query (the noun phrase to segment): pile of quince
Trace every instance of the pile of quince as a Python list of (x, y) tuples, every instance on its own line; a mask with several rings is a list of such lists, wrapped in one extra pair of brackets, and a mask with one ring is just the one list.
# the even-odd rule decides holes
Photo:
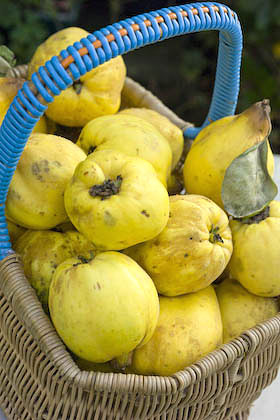
[[(280, 203), (273, 200), (278, 190), (271, 177), (273, 170), (273, 156), (269, 147), (268, 136), (271, 130), (269, 101), (264, 100), (253, 105), (242, 113), (213, 122), (201, 131), (186, 155), (182, 131), (164, 116), (153, 110), (144, 108), (121, 109), (121, 93), (125, 82), (126, 68), (123, 58), (119, 56), (91, 71), (53, 100), (41, 120), (42, 124), (29, 138), (12, 179), (6, 202), (6, 215), (13, 248), (21, 257), (25, 274), (62, 340), (82, 369), (143, 374), (172, 375), (254, 325), (275, 315), (279, 309), (277, 297), (280, 293), (279, 246), (280, 241)], [(87, 33), (79, 28), (68, 28), (54, 34), (38, 47), (28, 66), (28, 77), (50, 58)], [(23, 81), (3, 77), (0, 83), (1, 119)]]

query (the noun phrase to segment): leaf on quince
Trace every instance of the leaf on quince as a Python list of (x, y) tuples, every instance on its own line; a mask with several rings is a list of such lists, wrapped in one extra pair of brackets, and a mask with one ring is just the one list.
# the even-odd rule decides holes
[(8, 70), (15, 66), (16, 62), (15, 55), (9, 48), (4, 45), (1, 45), (0, 48), (0, 77), (5, 77), (8, 71)]
[(233, 160), (226, 170), (222, 186), (222, 199), (226, 212), (230, 215), (236, 218), (250, 217), (262, 211), (277, 195), (278, 189), (267, 169), (267, 154), (268, 150), (267, 141), (267, 137), (263, 141), (250, 148)]

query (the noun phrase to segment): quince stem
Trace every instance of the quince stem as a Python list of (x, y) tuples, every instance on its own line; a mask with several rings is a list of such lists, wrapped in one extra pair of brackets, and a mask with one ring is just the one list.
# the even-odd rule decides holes
[(102, 201), (103, 200), (119, 193), (119, 192), (121, 185), (123, 179), (121, 175), (118, 175), (115, 180), (111, 180), (111, 179), (106, 180), (101, 184), (97, 184), (92, 186), (89, 190), (89, 194), (93, 197), (100, 196)]
[(78, 80), (79, 81), (75, 81), (73, 84), (73, 87), (75, 91), (78, 95), (80, 94), (83, 86), (83, 84)]
[(238, 218), (234, 218), (232, 219), (237, 220), (244, 224), (257, 224), (269, 217), (270, 213), (270, 206), (268, 205), (260, 212), (254, 215), (249, 217)]
[(132, 358), (133, 352), (131, 351), (132, 352), (122, 354), (122, 355), (111, 360), (110, 363), (112, 367), (115, 371), (121, 372), (125, 372), (126, 368), (130, 366), (132, 362)]
[(86, 255), (88, 255), (89, 256), (78, 255), (77, 258), (80, 262), (74, 264), (74, 266), (76, 266), (82, 264), (86, 264), (90, 262), (94, 259), (95, 255), (93, 251), (92, 250), (88, 252), (90, 253)]
[(213, 243), (219, 242), (223, 243), (224, 242), (221, 236), (218, 232), (220, 227), (212, 225), (209, 234), (210, 234), (209, 239), (210, 242)]

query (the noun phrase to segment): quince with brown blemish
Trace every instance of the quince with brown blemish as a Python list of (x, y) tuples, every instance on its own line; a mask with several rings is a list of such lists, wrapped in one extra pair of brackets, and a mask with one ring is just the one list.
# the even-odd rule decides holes
[(197, 195), (175, 195), (170, 197), (170, 210), (168, 223), (159, 235), (150, 240), (127, 249), (123, 251), (136, 260), (147, 272), (153, 280), (159, 293), (166, 296), (175, 296), (198, 291), (208, 286), (219, 277), (228, 263), (232, 253), (232, 240), (228, 217), (224, 211), (211, 200), (205, 197)]
[(49, 134), (36, 133), (31, 135), (25, 147), (14, 174), (8, 192), (6, 203), (6, 215), (9, 220), (21, 226), (31, 229), (50, 229), (62, 223), (69, 221), (64, 205), (64, 191), (68, 182), (71, 178), (77, 165), (86, 158), (85, 153), (77, 146), (71, 142), (63, 138)]
[(114, 150), (101, 150), (91, 154), (81, 163), (77, 167), (72, 178), (67, 185), (64, 196), (66, 211), (73, 225), (91, 241), (95, 244), (96, 248), (102, 250), (120, 250), (152, 238), (159, 234), (165, 226), (168, 220), (169, 206), (168, 192), (159, 179), (152, 165), (143, 159), (129, 156)]
[(23, 268), (25, 275), (34, 289), (46, 312), (48, 311), (48, 297), (51, 280), (57, 266), (67, 259), (74, 257), (81, 256), (87, 258), (94, 255), (93, 246), (82, 234), (73, 230), (68, 230), (67, 232), (43, 231), (34, 231), (28, 230), (16, 241), (14, 249), (20, 256), (23, 264)]

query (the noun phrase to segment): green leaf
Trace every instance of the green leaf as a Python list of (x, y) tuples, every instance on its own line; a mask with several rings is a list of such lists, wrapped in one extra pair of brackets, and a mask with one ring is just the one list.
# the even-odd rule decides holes
[(15, 66), (16, 61), (14, 53), (7, 47), (5, 45), (1, 45), (0, 48), (0, 77), (2, 77), (6, 75), (7, 71), (11, 68)]
[(267, 156), (268, 146), (267, 137), (262, 142), (255, 145), (234, 159), (226, 171), (222, 186), (222, 200), (227, 213), (236, 218), (250, 217), (260, 212), (274, 199), (277, 194), (278, 190), (277, 186), (269, 174), (267, 168)]

